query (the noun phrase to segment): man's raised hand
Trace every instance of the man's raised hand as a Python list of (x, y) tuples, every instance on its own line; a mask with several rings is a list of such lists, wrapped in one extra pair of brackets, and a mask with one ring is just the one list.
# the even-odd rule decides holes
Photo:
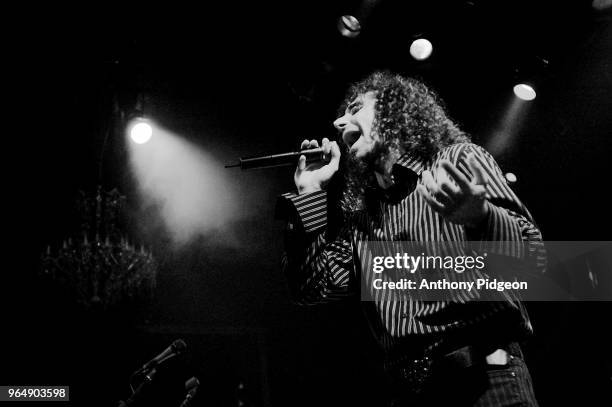
[(433, 209), (451, 222), (474, 228), (481, 224), (488, 214), (487, 198), (488, 194), (486, 188), (488, 180), (485, 171), (472, 154), (467, 157), (467, 163), (473, 175), (471, 181), (448, 160), (442, 160), (434, 178), (430, 171), (422, 171), (422, 183), (417, 188), (425, 200)]

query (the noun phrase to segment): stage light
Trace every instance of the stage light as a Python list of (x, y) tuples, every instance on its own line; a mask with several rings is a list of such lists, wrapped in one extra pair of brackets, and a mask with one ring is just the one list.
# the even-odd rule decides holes
[(342, 15), (338, 20), (338, 30), (344, 37), (351, 38), (358, 36), (361, 30), (361, 24), (357, 18), (351, 15)]
[(239, 232), (233, 226), (236, 220), (252, 214), (250, 207), (242, 201), (245, 197), (242, 187), (255, 179), (251, 177), (249, 181), (237, 180), (232, 173), (224, 169), (222, 164), (213, 153), (164, 128), (162, 123), (150, 122), (154, 132), (152, 139), (144, 145), (129, 141), (126, 146), (129, 155), (130, 173), (137, 189), (142, 211), (138, 210), (139, 224), (156, 225), (142, 229), (144, 233), (152, 233), (147, 240), (154, 241), (161, 231), (157, 226), (163, 226), (172, 244), (181, 245), (201, 236), (213, 236), (217, 245), (237, 245)]
[(515, 183), (517, 180), (517, 176), (513, 173), (509, 172), (505, 174), (505, 176), (506, 180), (510, 183)]
[(514, 86), (513, 91), (514, 89), (514, 94), (519, 98), (526, 101), (530, 101), (535, 99), (536, 97), (536, 93), (534, 89), (529, 85), (521, 83)]
[(410, 53), (413, 58), (420, 61), (427, 59), (431, 54), (433, 50), (432, 43), (428, 40), (424, 38), (420, 38), (413, 41), (410, 47)]
[(133, 142), (138, 144), (142, 144), (146, 143), (151, 139), (153, 132), (152, 126), (148, 122), (140, 120), (131, 126), (130, 132), (130, 136)]

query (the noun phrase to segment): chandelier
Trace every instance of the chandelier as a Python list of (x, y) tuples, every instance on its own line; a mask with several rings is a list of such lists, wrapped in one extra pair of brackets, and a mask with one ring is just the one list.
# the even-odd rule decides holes
[(77, 200), (77, 208), (80, 220), (80, 230), (74, 235), (64, 240), (55, 251), (48, 245), (42, 256), (42, 278), (58, 285), (62, 291), (67, 293), (80, 305), (87, 309), (98, 309), (104, 310), (115, 309), (119, 306), (144, 304), (152, 300), (156, 279), (157, 265), (151, 252), (142, 245), (138, 246), (132, 243), (121, 229), (120, 222), (126, 198), (115, 189), (107, 193), (98, 187), (94, 197), (81, 191)]

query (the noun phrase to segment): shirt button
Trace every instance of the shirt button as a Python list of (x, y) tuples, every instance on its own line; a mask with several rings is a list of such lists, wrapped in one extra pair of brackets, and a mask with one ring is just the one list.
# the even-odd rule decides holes
[(403, 312), (402, 314), (401, 312), (401, 317), (403, 318), (407, 318), (409, 314), (407, 312)]

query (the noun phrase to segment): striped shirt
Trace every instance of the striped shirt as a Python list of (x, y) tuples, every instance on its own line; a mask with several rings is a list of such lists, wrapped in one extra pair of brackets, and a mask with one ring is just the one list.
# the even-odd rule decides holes
[[(423, 170), (435, 171), (443, 159), (448, 160), (469, 178), (473, 178), (467, 162), (468, 154), (472, 154), (487, 173), (488, 216), (478, 230), (469, 230), (464, 226), (450, 222), (431, 208), (417, 191), (413, 192), (400, 201), (393, 203), (377, 199), (375, 210), (359, 212), (344, 220), (335, 233), (328, 223), (328, 197), (325, 191), (297, 195), (293, 193), (284, 194), (281, 200), (293, 213), (295, 226), (287, 231), (286, 251), (282, 264), (295, 302), (302, 304), (315, 304), (359, 295), (363, 281), (373, 278), (365, 264), (371, 264), (371, 254), (366, 241), (394, 242), (401, 241), (424, 242), (438, 242), (453, 246), (452, 250), (461, 253), (463, 242), (480, 240), (486, 247), (480, 248), (512, 261), (530, 262), (541, 268), (546, 264), (541, 235), (528, 211), (510, 188), (498, 165), (488, 152), (475, 144), (461, 143), (442, 149), (427, 163), (408, 154), (402, 155), (397, 164), (410, 169), (419, 175), (418, 183), (422, 183), (420, 175)], [(517, 335), (531, 332), (531, 324), (523, 306), (514, 293), (499, 293), (498, 300), (483, 302), (473, 296), (457, 294), (454, 298), (426, 302), (415, 295), (397, 301), (385, 292), (376, 294), (373, 301), (362, 303), (374, 332), (383, 349), (389, 352), (410, 338), (436, 336), (443, 332), (465, 330), (501, 315), (513, 315)], [(476, 279), (477, 273), (449, 273), (448, 278)]]

